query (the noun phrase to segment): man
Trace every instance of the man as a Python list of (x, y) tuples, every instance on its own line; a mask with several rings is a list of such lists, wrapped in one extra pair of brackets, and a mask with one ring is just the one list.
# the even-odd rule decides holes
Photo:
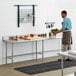
[[(67, 16), (67, 10), (66, 12), (65, 10), (61, 12), (61, 15), (63, 19), (62, 25), (62, 29), (58, 32), (63, 32), (62, 41), (62, 51), (65, 52), (63, 51), (67, 51), (71, 50), (72, 39), (71, 32), (72, 26), (71, 21)], [(70, 60), (68, 57), (66, 60)], [(58, 33), (57, 31), (56, 35)]]
[[(72, 39), (71, 32), (72, 26), (71, 21), (67, 16), (67, 10), (66, 12), (65, 10), (61, 12), (61, 15), (63, 19), (62, 26), (63, 37), (62, 38), (62, 51), (72, 50), (71, 49)], [(69, 60), (71, 59), (66, 59)]]

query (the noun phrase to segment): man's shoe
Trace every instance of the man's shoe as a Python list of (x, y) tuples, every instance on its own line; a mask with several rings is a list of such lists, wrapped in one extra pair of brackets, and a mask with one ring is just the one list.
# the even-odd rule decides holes
[(61, 59), (58, 59), (58, 61), (61, 61)]
[(72, 60), (68, 58), (68, 59), (65, 60), (67, 61), (72, 61)]

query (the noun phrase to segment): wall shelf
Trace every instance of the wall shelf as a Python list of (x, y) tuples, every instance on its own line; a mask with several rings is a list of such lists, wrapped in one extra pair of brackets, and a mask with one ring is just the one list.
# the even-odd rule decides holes
[[(17, 27), (20, 27), (20, 17), (21, 13), (20, 15), (21, 11), (20, 13), (20, 7), (32, 7), (32, 17), (30, 16), (28, 16), (30, 20), (31, 19), (33, 27), (35, 26), (35, 7), (38, 5), (13, 5), (17, 7)], [(26, 23), (29, 23), (29, 19), (28, 22)]]

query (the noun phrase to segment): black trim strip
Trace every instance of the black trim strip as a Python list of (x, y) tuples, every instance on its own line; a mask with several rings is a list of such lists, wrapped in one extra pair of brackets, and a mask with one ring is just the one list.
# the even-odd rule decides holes
[(33, 6), (33, 26), (35, 26), (35, 5), (31, 5)]
[(18, 27), (20, 27), (20, 6), (18, 4), (17, 9), (18, 9), (17, 13), (18, 11), (17, 15), (18, 13), (17, 19), (18, 17), (17, 24), (18, 22)]

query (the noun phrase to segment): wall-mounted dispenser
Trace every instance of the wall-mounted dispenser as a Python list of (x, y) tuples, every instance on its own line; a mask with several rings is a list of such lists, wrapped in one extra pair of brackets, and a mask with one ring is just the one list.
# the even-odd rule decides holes
[(45, 25), (46, 23), (46, 28), (50, 28), (54, 27), (55, 22), (46, 22)]

